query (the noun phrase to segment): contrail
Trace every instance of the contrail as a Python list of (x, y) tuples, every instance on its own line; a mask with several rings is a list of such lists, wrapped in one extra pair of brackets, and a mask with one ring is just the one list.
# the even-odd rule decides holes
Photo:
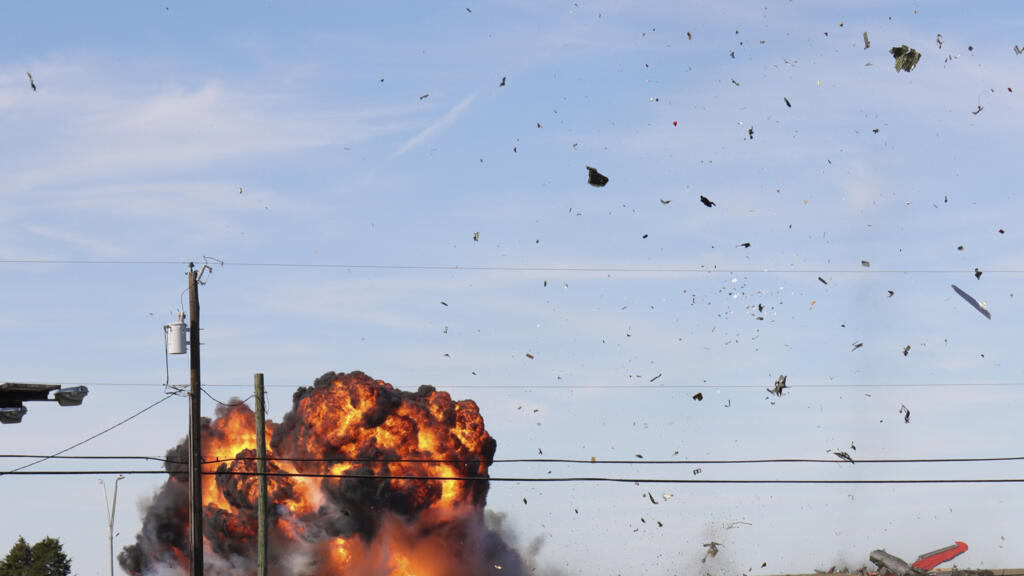
[(472, 93), (463, 99), (440, 118), (432, 124), (407, 141), (394, 152), (393, 157), (401, 156), (409, 150), (421, 144), (436, 132), (448, 127), (456, 121), (466, 110), (476, 97), (478, 93)]

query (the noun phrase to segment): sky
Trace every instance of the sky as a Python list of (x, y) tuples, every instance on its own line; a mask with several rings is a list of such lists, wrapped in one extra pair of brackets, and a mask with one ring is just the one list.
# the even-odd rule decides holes
[[(1024, 320), (1017, 284), (1023, 273), (1018, 137), (1024, 125), (1020, 11), (1012, 2), (564, 2), (464, 0), (458, 3), (105, 2), (8, 4), (0, 21), (0, 259), (0, 381), (85, 384), (91, 392), (79, 408), (33, 403), (21, 424), (0, 426), (0, 471), (67, 448), (165, 399), (165, 383), (188, 383), (188, 359), (164, 354), (163, 327), (187, 307), (187, 262), (211, 265), (201, 289), (203, 414), (212, 416), (217, 403), (251, 395), (254, 372), (266, 374), (270, 420), (289, 411), (293, 392), (328, 371), (361, 371), (408, 391), (427, 384), (477, 402), (501, 459), (538, 457), (636, 461), (619, 465), (495, 463), (492, 477), (636, 477), (649, 482), (492, 482), (488, 501), (543, 566), (582, 576), (809, 572), (839, 564), (860, 567), (877, 547), (908, 559), (962, 539), (971, 547), (956, 563), (978, 568), (1024, 567), (1019, 483), (833, 484), (714, 484), (714, 480), (1023, 479), (1021, 462), (844, 463), (833, 454), (843, 450), (855, 460), (1016, 457), (1024, 368), (1012, 338)], [(0, 547), (59, 536), (77, 575), (98, 576), (110, 570), (103, 482), (112, 490), (114, 475), (0, 475)], [(67, 453), (80, 456), (161, 456), (187, 434), (188, 399), (175, 396)], [(165, 478), (131, 474), (118, 483), (114, 551), (134, 541), (147, 500)], [(145, 469), (132, 461), (50, 460), (28, 471)], [(836, 463), (649, 465), (642, 460), (734, 460), (778, 458), (835, 459)], [(922, 55), (912, 72), (897, 71), (889, 48), (905, 44)], [(992, 318), (979, 314), (951, 285), (984, 303)], [(610, 179), (603, 188), (588, 185), (588, 165)], [(717, 557), (700, 562), (711, 540), (723, 544)], [(780, 397), (766, 391), (784, 374), (788, 385)]]

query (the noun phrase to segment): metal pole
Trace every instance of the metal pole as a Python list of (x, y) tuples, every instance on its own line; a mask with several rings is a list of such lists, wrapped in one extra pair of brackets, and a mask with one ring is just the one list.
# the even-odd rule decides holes
[(120, 474), (115, 480), (115, 485), (113, 497), (113, 503), (112, 507), (107, 497), (106, 485), (102, 477), (99, 481), (103, 487), (104, 491), (105, 502), (108, 522), (108, 532), (110, 563), (110, 575), (114, 576), (114, 558), (113, 549), (114, 527), (114, 519), (116, 512), (117, 491), (119, 480), (126, 478)]
[(268, 494), (267, 481), (265, 425), (265, 402), (263, 373), (254, 374), (256, 417), (256, 426), (258, 489), (258, 539), (257, 576), (268, 576), (268, 548), (267, 544), (268, 536)]
[(203, 576), (203, 522), (202, 483), (201, 479), (202, 451), (200, 426), (201, 420), (200, 383), (200, 338), (199, 319), (200, 313), (198, 297), (198, 277), (193, 263), (189, 263), (188, 283), (190, 306), (189, 316), (190, 342), (190, 419), (189, 438), (190, 472), (189, 476), (191, 547), (191, 576)]

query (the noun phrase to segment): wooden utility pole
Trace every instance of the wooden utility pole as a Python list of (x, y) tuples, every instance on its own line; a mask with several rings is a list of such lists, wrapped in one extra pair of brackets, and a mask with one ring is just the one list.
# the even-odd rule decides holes
[(200, 341), (198, 287), (198, 275), (194, 268), (194, 264), (190, 262), (188, 275), (189, 305), (190, 395), (189, 461), (190, 459), (189, 481), (191, 544), (191, 576), (203, 576), (203, 512), (201, 475), (202, 471), (202, 451), (200, 425), (201, 421)]
[(267, 538), (268, 534), (268, 500), (265, 427), (265, 403), (263, 373), (255, 373), (254, 378), (256, 415), (256, 441), (258, 484), (258, 501), (257, 576), (267, 576), (268, 572), (267, 560), (268, 556)]

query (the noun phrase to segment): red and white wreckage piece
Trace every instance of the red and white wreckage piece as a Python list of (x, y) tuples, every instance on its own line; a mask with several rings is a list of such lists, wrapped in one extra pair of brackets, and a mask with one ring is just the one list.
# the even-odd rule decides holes
[(910, 564), (898, 557), (888, 553), (884, 550), (875, 550), (870, 553), (869, 558), (878, 568), (877, 575), (882, 576), (921, 576), (927, 574), (940, 564), (949, 561), (965, 552), (968, 548), (966, 543), (958, 541), (952, 545), (923, 554)]

